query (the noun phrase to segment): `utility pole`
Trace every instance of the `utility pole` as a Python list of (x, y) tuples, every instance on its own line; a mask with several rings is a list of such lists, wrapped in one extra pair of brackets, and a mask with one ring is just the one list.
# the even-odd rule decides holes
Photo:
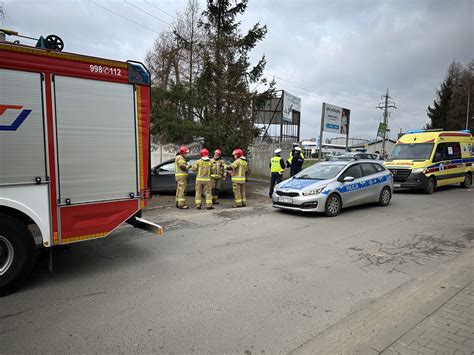
[(381, 154), (385, 159), (385, 150), (386, 138), (386, 134), (388, 130), (388, 116), (389, 114), (388, 109), (392, 108), (396, 108), (395, 103), (395, 102), (388, 100), (392, 97), (389, 96), (389, 89), (387, 88), (386, 94), (381, 97), (382, 102), (375, 108), (382, 109), (383, 111), (383, 122), (386, 128), (383, 139), (382, 146)]

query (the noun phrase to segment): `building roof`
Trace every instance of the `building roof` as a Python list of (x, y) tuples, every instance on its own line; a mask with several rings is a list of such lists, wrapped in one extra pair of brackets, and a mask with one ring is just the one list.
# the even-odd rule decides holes
[[(372, 145), (376, 144), (380, 144), (384, 141), (382, 140), (378, 140), (376, 141), (369, 141), (369, 142), (352, 145), (351, 148), (364, 147), (367, 145), (369, 146)], [(394, 144), (396, 143), (396, 140), (390, 139), (386, 139), (386, 142), (390, 142)]]

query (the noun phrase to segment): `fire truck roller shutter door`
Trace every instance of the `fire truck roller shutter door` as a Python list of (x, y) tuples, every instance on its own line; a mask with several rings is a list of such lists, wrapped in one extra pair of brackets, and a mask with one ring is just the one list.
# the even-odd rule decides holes
[(19, 184), (30, 183), (34, 184), (38, 177), (44, 182), (46, 178), (44, 123), (42, 100), (42, 85), (41, 74), (28, 72), (0, 69), (0, 184)]
[(59, 76), (55, 76), (55, 94), (57, 127), (59, 188), (61, 203), (69, 198), (72, 204), (85, 202), (102, 201), (128, 198), (132, 193), (137, 194), (137, 171), (136, 114), (134, 98), (134, 90), (133, 85)]

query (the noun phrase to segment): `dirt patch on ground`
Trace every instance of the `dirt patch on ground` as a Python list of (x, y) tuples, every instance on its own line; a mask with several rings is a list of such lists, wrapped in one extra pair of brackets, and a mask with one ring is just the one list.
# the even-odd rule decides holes
[(383, 243), (373, 240), (374, 245), (373, 248), (365, 249), (358, 247), (353, 247), (347, 248), (352, 252), (357, 253), (352, 262), (358, 263), (362, 263), (362, 267), (381, 266), (386, 264), (399, 265), (410, 263), (414, 263), (419, 265), (423, 265), (431, 261), (443, 261), (460, 254), (463, 250), (474, 247), (474, 227), (473, 229), (463, 230), (447, 233), (443, 233), (440, 237), (435, 237), (431, 234), (419, 234), (411, 236), (409, 239), (398, 239), (390, 243)]

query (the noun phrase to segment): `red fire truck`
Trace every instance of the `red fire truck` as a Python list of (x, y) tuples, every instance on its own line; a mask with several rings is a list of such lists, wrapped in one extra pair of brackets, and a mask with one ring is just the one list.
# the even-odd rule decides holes
[[(162, 234), (162, 227), (141, 219), (141, 210), (145, 207), (150, 194), (149, 162), (150, 132), (150, 75), (142, 63), (131, 61), (124, 62), (62, 52), (63, 43), (58, 36), (40, 37), (36, 47), (5, 41), (6, 35), (19, 35), (9, 30), (0, 30), (0, 296), (12, 292), (24, 281), (32, 269), (38, 246), (47, 248), (106, 236), (124, 222)], [(33, 230), (39, 231), (40, 238), (34, 236)]]

